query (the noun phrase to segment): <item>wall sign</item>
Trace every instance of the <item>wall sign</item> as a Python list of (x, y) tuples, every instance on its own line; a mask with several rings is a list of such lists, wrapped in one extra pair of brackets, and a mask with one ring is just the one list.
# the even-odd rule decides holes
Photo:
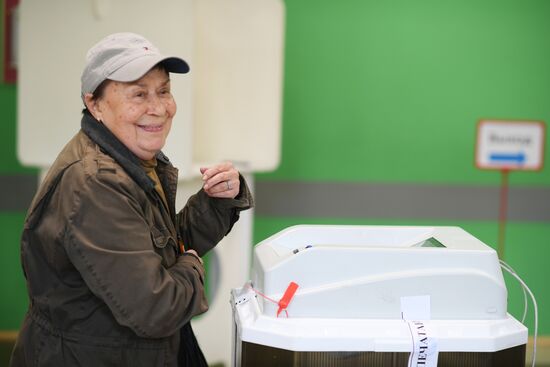
[(545, 127), (544, 122), (536, 121), (481, 120), (477, 125), (476, 166), (481, 169), (514, 170), (532, 170), (537, 171), (543, 168), (544, 151)]
[(499, 205), (499, 226), (497, 251), (500, 258), (504, 260), (506, 226), (508, 206), (508, 180), (509, 172), (516, 170), (542, 171), (544, 156), (545, 130), (545, 122), (537, 121), (486, 120), (480, 120), (477, 126), (477, 131), (475, 160), (477, 168), (484, 169), (500, 170), (501, 178)]

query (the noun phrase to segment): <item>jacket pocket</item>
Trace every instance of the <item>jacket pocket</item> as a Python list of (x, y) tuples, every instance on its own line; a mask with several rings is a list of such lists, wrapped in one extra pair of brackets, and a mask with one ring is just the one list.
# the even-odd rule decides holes
[(166, 228), (162, 228), (160, 229), (155, 226), (153, 226), (151, 230), (151, 236), (154, 244), (156, 248), (165, 248), (170, 240), (172, 239), (172, 242), (173, 241), (172, 237), (169, 232)]
[(161, 228), (154, 226), (151, 229), (151, 237), (156, 251), (162, 258), (162, 264), (166, 267), (170, 267), (176, 262), (177, 248), (176, 242), (174, 238), (170, 232), (167, 228)]

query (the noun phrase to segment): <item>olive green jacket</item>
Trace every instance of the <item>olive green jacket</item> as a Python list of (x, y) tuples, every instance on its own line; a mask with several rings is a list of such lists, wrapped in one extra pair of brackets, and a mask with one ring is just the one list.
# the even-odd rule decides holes
[(167, 209), (154, 187), (154, 183), (145, 173), (138, 160), (106, 127), (84, 112), (81, 129), (59, 155), (41, 185), (31, 205), (25, 222), (21, 245), (22, 266), (27, 280), (30, 305), (12, 356), (11, 366), (177, 366), (180, 330), (192, 317), (206, 311), (208, 307), (204, 289), (204, 268), (197, 257), (179, 250), (179, 241), (203, 255), (217, 244), (230, 230), (239, 217), (239, 211), (252, 207), (252, 197), (242, 176), (240, 194), (234, 199), (214, 199), (201, 190), (190, 198), (187, 204), (178, 214), (174, 211), (178, 172), (161, 152), (157, 157), (157, 171), (169, 204)]

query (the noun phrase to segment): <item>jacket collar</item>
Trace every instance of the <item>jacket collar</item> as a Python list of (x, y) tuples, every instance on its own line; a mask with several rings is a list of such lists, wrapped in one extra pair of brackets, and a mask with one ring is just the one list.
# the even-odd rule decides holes
[[(133, 180), (147, 192), (154, 192), (154, 182), (145, 172), (141, 165), (139, 158), (132, 153), (122, 142), (120, 142), (110, 130), (92, 116), (89, 112), (85, 111), (82, 118), (81, 125), (82, 129), (87, 136), (98, 145), (101, 149), (115, 160), (129, 175)], [(168, 161), (167, 157), (160, 151), (158, 155), (158, 159), (164, 163)]]

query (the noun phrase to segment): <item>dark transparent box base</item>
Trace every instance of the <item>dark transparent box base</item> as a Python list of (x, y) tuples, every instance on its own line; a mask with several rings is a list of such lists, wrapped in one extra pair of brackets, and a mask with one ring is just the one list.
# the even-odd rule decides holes
[[(409, 353), (401, 352), (296, 352), (252, 343), (242, 342), (240, 351), (241, 363), (240, 367), (371, 367), (408, 367)], [(526, 345), (521, 345), (496, 352), (439, 352), (437, 367), (525, 367), (525, 361)]]

